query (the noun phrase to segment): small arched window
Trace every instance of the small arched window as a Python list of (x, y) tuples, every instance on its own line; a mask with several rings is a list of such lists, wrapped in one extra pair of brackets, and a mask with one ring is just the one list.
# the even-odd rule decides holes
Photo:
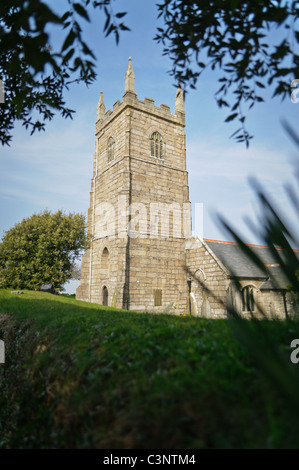
[(102, 293), (102, 305), (108, 306), (108, 290), (106, 286), (103, 286)]
[(242, 310), (246, 312), (253, 312), (255, 308), (254, 295), (254, 287), (252, 286), (245, 286), (242, 291)]
[(114, 158), (114, 147), (115, 143), (113, 138), (111, 137), (109, 137), (107, 147), (108, 158), (108, 162), (111, 162)]
[(107, 276), (109, 271), (109, 252), (107, 248), (105, 247), (102, 253), (101, 260), (102, 275), (103, 275)]
[(151, 156), (153, 156), (157, 158), (163, 158), (163, 141), (162, 136), (158, 133), (160, 132), (154, 132), (151, 137), (150, 141), (151, 149)]

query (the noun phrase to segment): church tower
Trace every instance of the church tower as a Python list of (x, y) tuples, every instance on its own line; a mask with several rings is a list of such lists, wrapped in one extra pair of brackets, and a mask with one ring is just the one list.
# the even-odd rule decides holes
[(125, 90), (122, 102), (118, 101), (106, 112), (102, 91), (97, 106), (96, 138), (88, 217), (88, 232), (91, 238), (90, 249), (82, 256), (81, 283), (76, 292), (77, 299), (137, 311), (180, 313), (187, 313), (189, 309), (188, 279), (186, 271), (185, 239), (191, 237), (191, 216), (189, 199), (188, 176), (186, 169), (184, 94), (179, 84), (175, 98), (175, 113), (166, 105), (156, 106), (153, 99), (139, 100), (135, 91), (135, 76), (130, 57), (125, 77)]

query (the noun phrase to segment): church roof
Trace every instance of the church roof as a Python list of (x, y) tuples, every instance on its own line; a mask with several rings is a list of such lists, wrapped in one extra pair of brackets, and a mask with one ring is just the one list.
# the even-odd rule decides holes
[(288, 284), (290, 284), (290, 283), (281, 269), (280, 266), (271, 266), (270, 268), (269, 266), (270, 277), (266, 280), (263, 283), (260, 288), (262, 290), (279, 288), (281, 289), (285, 289)]
[[(260, 268), (255, 265), (250, 258), (247, 257), (236, 242), (228, 242), (216, 240), (212, 240), (204, 239), (205, 242), (231, 274), (240, 278), (248, 278), (265, 279), (260, 288), (263, 289), (273, 289), (277, 288), (284, 289), (288, 283), (288, 281), (270, 250), (268, 246), (248, 244), (252, 251), (262, 260), (270, 275), (270, 277)], [(297, 256), (299, 261), (299, 250), (294, 250)]]

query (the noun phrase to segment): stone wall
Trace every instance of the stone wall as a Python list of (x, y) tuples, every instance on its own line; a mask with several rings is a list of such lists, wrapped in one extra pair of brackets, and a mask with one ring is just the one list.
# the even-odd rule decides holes
[[(266, 279), (248, 278), (239, 279), (241, 291), (234, 288), (233, 282), (230, 283), (229, 290), (229, 300), (238, 313), (245, 318), (251, 318), (253, 314), (257, 318), (274, 318), (285, 319), (287, 316), (292, 317), (297, 315), (298, 309), (298, 302), (292, 293), (284, 290), (263, 289), (262, 286), (265, 280)], [(247, 286), (253, 289), (254, 301), (254, 309), (252, 312), (243, 310), (242, 299), (242, 290)]]
[(192, 312), (193, 315), (211, 318), (227, 318), (226, 304), (228, 288), (230, 284), (229, 276), (227, 271), (217, 259), (207, 245), (202, 242), (198, 239), (190, 239), (186, 241), (186, 261), (187, 269), (191, 283), (191, 292), (190, 292)]

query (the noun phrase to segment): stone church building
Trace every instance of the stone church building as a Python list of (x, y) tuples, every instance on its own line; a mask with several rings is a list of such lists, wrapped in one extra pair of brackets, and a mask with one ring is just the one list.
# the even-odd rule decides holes
[[(260, 304), (268, 315), (275, 314), (283, 318), (293, 314), (295, 309), (293, 300), (286, 288), (286, 281), (266, 247), (256, 246), (252, 247), (262, 258), (273, 276), (267, 276), (246, 259), (236, 243), (193, 238), (191, 234), (191, 215), (186, 160), (184, 95), (179, 85), (175, 98), (175, 113), (171, 112), (170, 107), (164, 104), (158, 107), (150, 97), (140, 101), (135, 92), (135, 77), (130, 57), (125, 77), (125, 89), (122, 102), (116, 101), (111, 110), (106, 111), (102, 91), (97, 107), (96, 138), (88, 217), (88, 232), (91, 238), (90, 247), (82, 257), (81, 282), (76, 293), (76, 299), (142, 312), (185, 314), (215, 318), (227, 317), (227, 306), (233, 304), (245, 316), (258, 310)], [(231, 274), (238, 277), (241, 287), (236, 289)]]

